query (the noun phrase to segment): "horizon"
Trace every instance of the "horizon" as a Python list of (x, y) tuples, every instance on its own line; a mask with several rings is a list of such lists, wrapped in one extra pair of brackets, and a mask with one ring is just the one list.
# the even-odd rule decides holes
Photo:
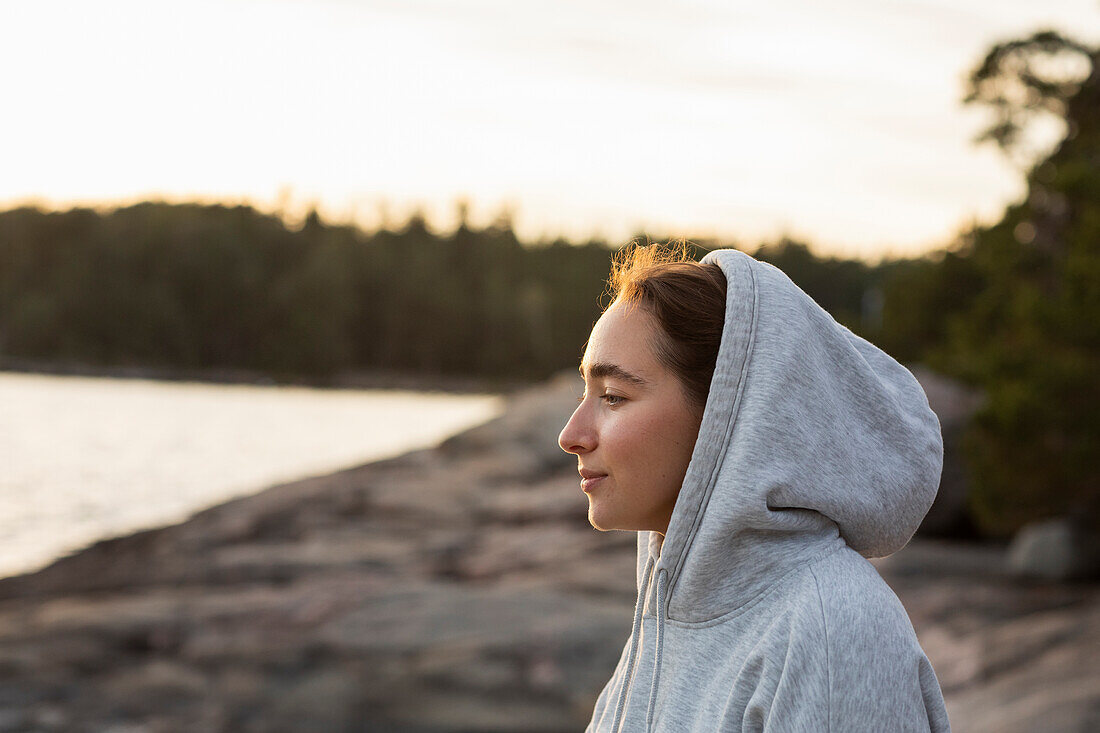
[[(551, 246), (561, 242), (569, 246), (599, 245), (607, 247), (610, 252), (629, 245), (642, 236), (648, 237), (648, 244), (674, 244), (680, 239), (706, 250), (735, 248), (751, 255), (763, 248), (785, 243), (804, 246), (818, 259), (858, 260), (875, 267), (889, 260), (927, 257), (937, 255), (949, 249), (949, 244), (910, 254), (894, 254), (879, 252), (845, 254), (821, 250), (815, 243), (782, 233), (775, 237), (748, 242), (744, 241), (682, 237), (651, 232), (638, 232), (621, 240), (614, 240), (592, 236), (574, 239), (559, 237), (526, 238), (519, 236), (511, 220), (506, 222), (522, 247)], [(22, 208), (32, 209), (45, 214), (64, 214), (78, 210), (91, 210), (101, 217), (124, 209), (144, 205), (188, 206), (233, 208), (244, 207), (252, 209), (257, 215), (275, 217), (290, 232), (300, 231), (309, 215), (315, 212), (325, 227), (336, 228), (350, 227), (369, 237), (383, 231), (399, 234), (415, 218), (422, 215), (422, 211), (414, 210), (398, 220), (392, 219), (386, 222), (378, 222), (372, 227), (356, 221), (340, 221), (327, 218), (324, 214), (307, 206), (297, 213), (292, 214), (286, 211), (261, 209), (246, 201), (232, 201), (185, 199), (174, 201), (152, 198), (118, 202), (79, 204), (56, 209), (31, 199), (0, 209), (0, 215)], [(445, 226), (424, 216), (425, 228), (431, 236), (438, 238), (450, 238), (458, 229), (457, 219)], [(475, 223), (467, 221), (467, 227), (476, 232), (487, 231), (494, 226), (493, 220)]]
[[(56, 0), (9, 11), (14, 20), (0, 28), (0, 59), (21, 70), (10, 96), (27, 114), (9, 117), (0, 209), (29, 204), (52, 210), (120, 207), (142, 201), (242, 204), (295, 219), (315, 207), (326, 222), (376, 230), (421, 210), (436, 232), (453, 230), (460, 200), (470, 204), (470, 224), (480, 228), (508, 211), (521, 241), (626, 241), (638, 232), (743, 245), (789, 238), (806, 243), (817, 255), (874, 259), (918, 255), (947, 247), (966, 227), (991, 223), (1024, 193), (1023, 175), (992, 146), (972, 144), (987, 117), (961, 105), (964, 76), (994, 43), (1052, 27), (1086, 43), (1100, 43), (1100, 2), (1061, 0), (1039, 7), (1026, 2), (912, 0), (886, 8), (869, 0), (783, 1), (763, 7), (734, 7), (708, 0), (677, 3), (564, 2), (548, 7), (516, 6), (502, 0), (240, 1), (155, 7), (127, 0), (86, 5)], [(1058, 140), (1060, 128), (1038, 127), (1036, 147)]]

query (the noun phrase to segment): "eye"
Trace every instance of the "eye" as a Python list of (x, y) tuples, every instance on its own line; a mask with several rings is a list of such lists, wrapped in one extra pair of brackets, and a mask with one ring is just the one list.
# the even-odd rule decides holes
[[(606, 401), (604, 402), (612, 407), (618, 406), (628, 400), (624, 397), (608, 393), (598, 396), (598, 399)], [(586, 392), (577, 398), (577, 403), (582, 404), (587, 394)]]

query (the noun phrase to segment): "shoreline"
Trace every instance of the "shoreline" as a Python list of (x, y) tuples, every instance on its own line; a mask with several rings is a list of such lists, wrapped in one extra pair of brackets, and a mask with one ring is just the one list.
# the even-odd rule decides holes
[(52, 362), (0, 355), (0, 373), (8, 373), (122, 379), (140, 379), (171, 382), (193, 382), (213, 384), (265, 386), (276, 387), (289, 386), (339, 390), (393, 390), (472, 395), (507, 395), (531, 386), (530, 380), (455, 375), (407, 373), (383, 370), (345, 371), (324, 379), (313, 379), (302, 376), (275, 376), (256, 370), (225, 368), (192, 369), (139, 365), (99, 365), (80, 362)]

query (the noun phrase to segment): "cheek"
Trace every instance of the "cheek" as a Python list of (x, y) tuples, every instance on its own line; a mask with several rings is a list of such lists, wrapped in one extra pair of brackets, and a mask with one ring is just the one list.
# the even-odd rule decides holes
[[(652, 480), (668, 480), (678, 469), (684, 449), (682, 439), (661, 410), (652, 409), (625, 416), (608, 425), (605, 434), (603, 444), (607, 450), (609, 458), (618, 461), (619, 473), (630, 475), (645, 482)], [(691, 445), (687, 445), (687, 450), (690, 456)]]
[(676, 409), (678, 405), (665, 409), (656, 410), (637, 426), (635, 438), (637, 446), (637, 466), (658, 483), (662, 491), (672, 488), (678, 491), (693, 453), (698, 433), (698, 422), (690, 415)]

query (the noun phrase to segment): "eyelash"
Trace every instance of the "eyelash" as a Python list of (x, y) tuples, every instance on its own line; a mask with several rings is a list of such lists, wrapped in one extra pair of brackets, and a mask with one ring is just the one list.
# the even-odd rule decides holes
[[(603, 400), (607, 403), (609, 407), (617, 407), (627, 400), (625, 398), (619, 395), (605, 394), (599, 396), (599, 399)], [(577, 399), (578, 404), (583, 402), (584, 396), (582, 396)], [(615, 399), (615, 403), (611, 401)]]

